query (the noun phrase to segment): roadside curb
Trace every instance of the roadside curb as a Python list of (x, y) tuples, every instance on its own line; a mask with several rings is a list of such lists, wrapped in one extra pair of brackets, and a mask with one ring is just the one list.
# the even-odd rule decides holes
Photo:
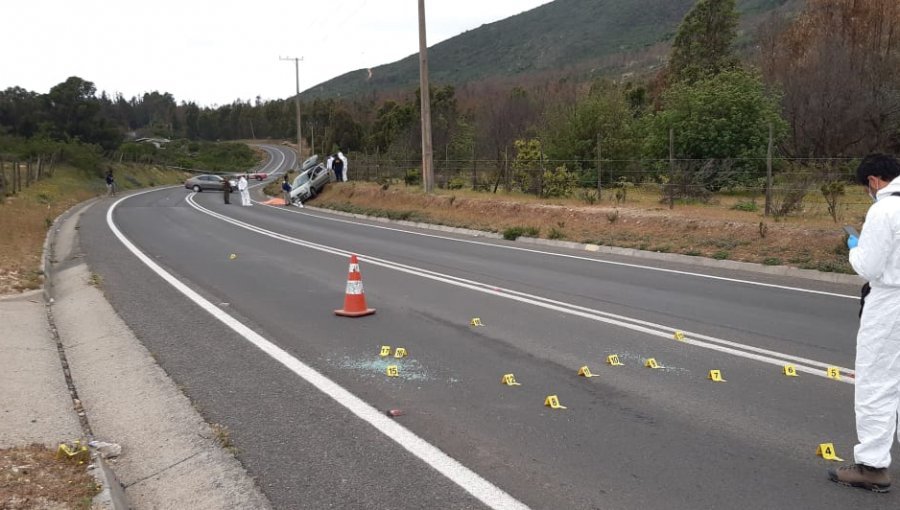
[[(826, 273), (814, 270), (785, 266), (769, 266), (755, 263), (713, 259), (702, 257), (658, 252), (593, 244), (525, 237), (519, 237), (516, 242), (538, 246), (562, 248), (598, 253), (686, 264), (695, 266), (752, 272), (766, 275), (792, 277), (838, 284), (862, 285), (865, 281), (857, 275), (837, 273)], [(333, 210), (314, 206), (305, 206), (311, 210), (341, 216), (381, 223), (385, 223), (483, 238), (502, 239), (502, 234), (478, 230), (402, 220), (394, 220), (387, 218)]]
[[(60, 225), (74, 214), (91, 206), (100, 199), (94, 197), (71, 207), (54, 219), (45, 237), (40, 269), (44, 278), (42, 292), (47, 310), (48, 323), (59, 346), (61, 367), (67, 382), (70, 386), (70, 392), (73, 399), (73, 412), (78, 413), (77, 397), (62, 345), (58, 335), (58, 331), (52, 317), (52, 307), (54, 303), (53, 292), (53, 280), (51, 270)], [(91, 461), (95, 467), (89, 471), (100, 485), (102, 491), (93, 498), (93, 504), (101, 508), (116, 510), (128, 510), (130, 506), (121, 483), (110, 466), (100, 454), (92, 449), (91, 454)], [(89, 442), (94, 439), (85, 411), (83, 416), (79, 416), (83, 433)]]

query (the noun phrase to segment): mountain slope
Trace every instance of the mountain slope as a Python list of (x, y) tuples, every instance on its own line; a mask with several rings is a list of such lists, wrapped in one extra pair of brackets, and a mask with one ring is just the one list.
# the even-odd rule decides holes
[[(532, 10), (464, 33), (429, 48), (430, 74), (433, 83), (456, 85), (501, 76), (527, 75), (566, 70), (609, 74), (650, 68), (659, 64), (681, 20), (694, 4), (694, 0), (557, 0)], [(366, 70), (354, 71), (320, 84), (302, 93), (304, 99), (331, 97), (351, 97), (401, 89), (412, 89), (418, 86), (418, 55), (414, 54), (400, 61)], [(744, 28), (751, 28), (768, 13), (794, 5), (802, 0), (737, 0)]]

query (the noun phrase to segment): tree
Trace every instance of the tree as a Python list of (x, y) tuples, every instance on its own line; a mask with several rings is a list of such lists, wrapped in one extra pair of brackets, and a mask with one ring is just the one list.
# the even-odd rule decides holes
[(674, 84), (663, 96), (663, 110), (647, 118), (648, 126), (645, 147), (648, 157), (664, 159), (668, 156), (669, 130), (674, 129), (675, 153), (677, 157), (694, 160), (725, 159), (741, 160), (728, 169), (737, 174), (731, 176), (709, 175), (706, 184), (729, 185), (735, 182), (722, 182), (724, 177), (728, 179), (745, 179), (765, 159), (768, 140), (769, 125), (773, 125), (776, 141), (786, 132), (786, 125), (779, 112), (779, 96), (766, 90), (758, 72), (737, 68), (704, 78), (692, 84), (682, 82)]
[(738, 16), (734, 0), (699, 0), (684, 19), (678, 29), (673, 46), (668, 66), (669, 74), (673, 82), (684, 81), (693, 82), (707, 75), (716, 74), (733, 67), (738, 63), (732, 48), (737, 35)]
[(787, 25), (763, 33), (761, 37), (761, 65), (766, 79), (784, 90), (784, 113), (790, 125), (790, 135), (784, 149), (795, 156), (857, 156), (876, 150), (889, 150), (892, 146), (891, 138), (900, 130), (900, 4), (895, 0), (808, 0), (805, 8), (795, 20)]
[(96, 143), (106, 149), (115, 149), (121, 141), (121, 134), (113, 123), (100, 115), (100, 101), (95, 97), (96, 89), (93, 83), (77, 77), (70, 77), (66, 81), (55, 86), (43, 97), (49, 121), (46, 128), (50, 136), (59, 140), (78, 140), (88, 143)]

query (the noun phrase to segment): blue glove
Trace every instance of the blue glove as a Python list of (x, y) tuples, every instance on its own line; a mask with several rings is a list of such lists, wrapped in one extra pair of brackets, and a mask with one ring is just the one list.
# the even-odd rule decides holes
[(858, 239), (855, 235), (850, 235), (847, 240), (847, 244), (849, 249), (853, 249), (857, 247), (858, 245)]

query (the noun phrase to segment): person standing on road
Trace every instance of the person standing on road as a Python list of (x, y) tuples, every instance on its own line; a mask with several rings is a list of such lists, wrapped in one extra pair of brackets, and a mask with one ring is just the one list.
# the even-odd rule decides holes
[(225, 204), (230, 204), (230, 196), (232, 189), (227, 175), (223, 180), (223, 195)]
[(238, 182), (238, 189), (241, 196), (242, 206), (252, 206), (251, 200), (249, 195), (248, 184), (247, 179), (245, 175), (241, 175), (241, 176)]
[(857, 340), (857, 350), (855, 368), (855, 405), (856, 425), (859, 443), (854, 448), (855, 463), (828, 471), (831, 480), (844, 485), (862, 488), (876, 492), (887, 492), (890, 488), (890, 478), (887, 469), (891, 462), (891, 449), (897, 428), (900, 405), (900, 162), (888, 155), (872, 154), (863, 159), (857, 170), (857, 182), (865, 186), (875, 202), (868, 211), (860, 238), (850, 235), (847, 242), (850, 249), (849, 260), (855, 271), (866, 280), (871, 290), (864, 297)]
[(332, 165), (334, 171), (335, 177), (336, 182), (341, 182), (345, 180), (343, 176), (344, 163), (343, 161), (336, 153), (333, 157), (334, 159)]
[(282, 186), (281, 187), (283, 192), (284, 206), (288, 206), (291, 205), (291, 193), (292, 187), (288, 180), (288, 176), (286, 174), (283, 178)]
[[(342, 163), (342, 174), (343, 176), (342, 181), (347, 183), (348, 179), (348, 160), (346, 156), (340, 150), (336, 156)], [(338, 179), (339, 181), (342, 179)]]

